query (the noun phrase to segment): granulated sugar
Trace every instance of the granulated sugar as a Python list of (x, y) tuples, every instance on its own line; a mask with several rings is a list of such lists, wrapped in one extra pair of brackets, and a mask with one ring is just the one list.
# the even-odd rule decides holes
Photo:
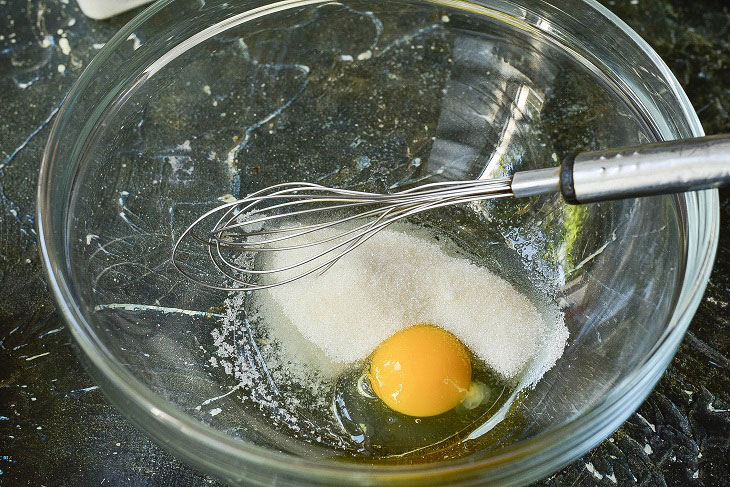
[[(559, 313), (548, 323), (532, 302), (509, 283), (488, 270), (444, 251), (442, 247), (423, 235), (405, 231), (401, 226), (398, 230), (386, 229), (340, 260), (325, 273), (252, 294), (253, 312), (269, 330), (273, 338), (280, 342), (293, 361), (312, 365), (324, 376), (334, 376), (346, 365), (366, 358), (381, 342), (400, 329), (420, 323), (435, 324), (453, 333), (477, 356), (505, 378), (513, 378), (519, 375), (537, 354), (541, 363), (529, 368), (532, 384), (562, 355), (568, 332)], [(305, 259), (317, 251), (317, 246), (300, 250), (269, 253), (262, 265), (268, 268), (283, 267)], [(317, 235), (317, 239), (329, 237), (325, 232)]]

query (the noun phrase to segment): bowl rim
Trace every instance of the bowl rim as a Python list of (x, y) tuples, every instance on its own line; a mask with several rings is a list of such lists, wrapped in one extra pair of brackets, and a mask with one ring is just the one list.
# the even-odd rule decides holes
[[(59, 248), (53, 241), (54, 223), (46, 210), (52, 204), (47, 196), (53, 174), (56, 141), (62, 136), (64, 122), (76, 99), (108, 57), (135, 29), (164, 8), (178, 0), (162, 0), (153, 4), (120, 29), (89, 64), (68, 93), (55, 118), (42, 159), (38, 184), (36, 214), (39, 248), (46, 277), (57, 305), (78, 347), (83, 353), (80, 357), (107, 397), (134, 423), (161, 444), (200, 468), (223, 478), (242, 480), (245, 476), (244, 469), (238, 474), (192, 452), (191, 444), (210, 450), (208, 457), (219, 456), (286, 475), (336, 482), (438, 482), (451, 475), (467, 478), (471, 475), (491, 475), (490, 480), (502, 480), (506, 484), (523, 483), (543, 477), (589, 450), (620, 426), (650, 393), (673, 357), (700, 302), (709, 278), (717, 247), (719, 231), (719, 199), (716, 189), (684, 194), (687, 209), (694, 212), (698, 227), (688, 233), (688, 259), (675, 310), (669, 321), (669, 332), (656, 345), (643, 364), (597, 406), (576, 418), (534, 439), (506, 447), (497, 454), (475, 462), (456, 461), (419, 465), (363, 465), (333, 461), (322, 462), (268, 450), (231, 437), (202, 423), (156, 394), (122, 366), (111, 359), (112, 355), (98, 338), (75, 302), (64, 272), (65, 248)], [(662, 73), (679, 103), (693, 136), (702, 136), (704, 132), (688, 98), (669, 68), (653, 49), (625, 23), (595, 0), (578, 0), (616, 26), (634, 42)], [(687, 279), (690, 270), (696, 270), (692, 279)], [(286, 0), (280, 3), (296, 3), (296, 0)]]

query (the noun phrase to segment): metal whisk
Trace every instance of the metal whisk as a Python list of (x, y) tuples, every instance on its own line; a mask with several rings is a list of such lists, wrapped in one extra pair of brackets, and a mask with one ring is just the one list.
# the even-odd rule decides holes
[[(392, 223), (421, 212), (441, 207), (482, 200), (509, 197), (519, 198), (560, 192), (566, 202), (574, 204), (688, 191), (730, 185), (730, 135), (682, 140), (595, 152), (586, 152), (567, 159), (559, 167), (519, 172), (510, 177), (465, 181), (436, 182), (389, 194), (382, 194), (332, 188), (310, 183), (294, 182), (270, 186), (238, 200), (223, 204), (203, 214), (184, 230), (173, 248), (173, 262), (180, 272), (201, 285), (216, 289), (233, 291), (258, 290), (286, 284), (316, 272), (324, 272), (342, 258)], [(208, 282), (188, 263), (191, 254), (182, 248), (189, 243), (205, 246), (210, 260), (230, 285), (220, 285)], [(313, 253), (302, 259), (277, 268), (258, 268), (252, 263), (259, 253), (296, 251), (312, 246)]]

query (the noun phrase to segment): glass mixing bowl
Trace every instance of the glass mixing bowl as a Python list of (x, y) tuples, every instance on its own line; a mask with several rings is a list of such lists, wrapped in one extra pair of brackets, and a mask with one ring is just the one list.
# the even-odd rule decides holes
[(246, 327), (222, 329), (228, 294), (203, 288), (181, 277), (169, 259), (175, 239), (194, 217), (223, 200), (283, 181), (302, 180), (343, 187), (384, 191), (432, 180), (477, 178), (554, 165), (573, 151), (701, 135), (699, 122), (680, 86), (657, 55), (627, 26), (593, 0), (279, 1), (162, 0), (143, 12), (108, 42), (78, 80), (58, 114), (44, 156), (38, 191), (38, 231), (49, 283), (88, 369), (109, 399), (138, 426), (185, 461), (230, 483), (346, 485), (351, 484), (520, 484), (547, 475), (590, 449), (617, 428), (650, 392), (674, 354), (705, 289), (716, 247), (719, 215), (716, 191), (569, 207), (556, 197), (494, 201), (432, 214), (430, 218), (476, 254), (499, 255), (519, 264), (503, 276), (516, 283), (529, 281), (543, 297), (561, 306), (571, 335), (562, 357), (534, 388), (526, 389), (495, 427), (426, 462), (351, 461), (320, 444), (292, 436), (278, 426), (276, 413), (241, 400), (245, 387), (219, 366), (221, 349), (245, 361)]

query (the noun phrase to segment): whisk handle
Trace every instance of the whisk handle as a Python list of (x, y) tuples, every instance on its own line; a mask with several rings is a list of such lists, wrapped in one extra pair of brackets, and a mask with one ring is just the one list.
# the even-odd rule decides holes
[(564, 161), (561, 167), (516, 173), (512, 179), (512, 193), (517, 197), (529, 196), (560, 191), (566, 202), (575, 204), (689, 191), (730, 185), (730, 135), (719, 135), (598, 151), (581, 153)]

